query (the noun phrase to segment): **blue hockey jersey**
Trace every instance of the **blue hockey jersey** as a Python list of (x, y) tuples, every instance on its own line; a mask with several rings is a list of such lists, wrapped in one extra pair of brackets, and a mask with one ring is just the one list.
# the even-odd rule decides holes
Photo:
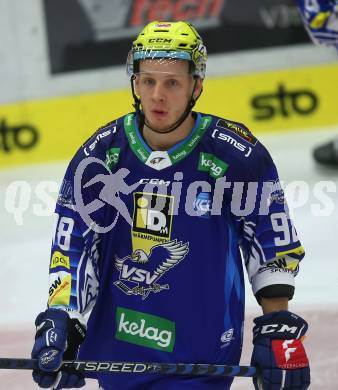
[[(195, 127), (187, 138), (167, 151), (152, 151), (143, 139), (138, 127), (137, 114), (131, 113), (99, 129), (78, 151), (67, 169), (56, 206), (56, 230), (51, 253), (48, 307), (60, 308), (87, 325), (87, 337), (80, 349), (80, 359), (138, 362), (170, 362), (224, 364), (237, 365), (241, 355), (244, 314), (244, 299), (243, 260), (254, 292), (273, 284), (292, 284), (304, 252), (290, 218), (275, 166), (268, 152), (244, 125), (214, 116), (195, 113)], [(231, 379), (214, 377), (166, 376), (155, 374), (109, 374), (96, 373), (103, 389), (162, 389), (227, 389)]]

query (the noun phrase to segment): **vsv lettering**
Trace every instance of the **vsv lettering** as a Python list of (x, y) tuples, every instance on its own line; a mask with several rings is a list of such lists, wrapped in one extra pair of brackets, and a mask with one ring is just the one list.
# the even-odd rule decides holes
[(149, 254), (140, 249), (136, 249), (132, 254), (120, 259), (116, 256), (115, 261), (115, 266), (120, 273), (119, 278), (114, 284), (127, 295), (141, 295), (143, 300), (147, 298), (151, 292), (156, 293), (169, 289), (169, 284), (159, 285), (159, 279), (163, 277), (166, 273), (181, 262), (185, 257), (189, 250), (188, 243), (177, 242), (177, 239), (166, 243), (153, 246)]

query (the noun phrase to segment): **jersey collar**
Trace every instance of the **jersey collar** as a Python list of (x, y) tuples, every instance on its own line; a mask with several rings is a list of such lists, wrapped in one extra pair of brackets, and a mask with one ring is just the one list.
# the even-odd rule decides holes
[(131, 149), (140, 161), (149, 166), (157, 170), (160, 170), (179, 162), (189, 155), (197, 145), (210, 125), (211, 121), (211, 116), (203, 116), (199, 113), (197, 113), (197, 117), (194, 128), (187, 137), (166, 151), (152, 151), (150, 147), (145, 143), (139, 131), (135, 113), (130, 113), (124, 117), (124, 129)]

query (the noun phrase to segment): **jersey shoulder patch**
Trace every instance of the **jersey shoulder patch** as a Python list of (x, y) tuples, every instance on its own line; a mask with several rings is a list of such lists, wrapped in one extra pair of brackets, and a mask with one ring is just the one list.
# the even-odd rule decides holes
[(82, 145), (82, 147), (85, 147), (86, 144), (90, 143), (90, 141), (95, 141), (95, 140), (103, 138), (108, 135), (112, 133), (112, 132), (116, 132), (117, 124), (118, 119), (113, 121), (111, 121), (104, 125), (98, 128)]
[(226, 119), (225, 119), (219, 118), (216, 123), (216, 127), (230, 131), (236, 134), (241, 138), (253, 146), (257, 144), (258, 140), (244, 124)]
[(99, 143), (103, 143), (104, 145), (111, 142), (111, 136), (117, 133), (122, 126), (123, 129), (123, 122), (124, 116), (112, 121), (111, 121), (104, 125), (100, 127), (83, 143), (81, 148), (86, 156), (89, 156), (94, 150)]

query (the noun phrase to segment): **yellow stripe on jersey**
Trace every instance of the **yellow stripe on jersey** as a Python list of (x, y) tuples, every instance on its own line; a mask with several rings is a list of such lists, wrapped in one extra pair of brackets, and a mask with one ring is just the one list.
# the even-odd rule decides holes
[(298, 247), (290, 250), (280, 252), (276, 252), (276, 257), (281, 257), (290, 254), (295, 254), (299, 256), (302, 256), (305, 252), (303, 247), (301, 246)]

